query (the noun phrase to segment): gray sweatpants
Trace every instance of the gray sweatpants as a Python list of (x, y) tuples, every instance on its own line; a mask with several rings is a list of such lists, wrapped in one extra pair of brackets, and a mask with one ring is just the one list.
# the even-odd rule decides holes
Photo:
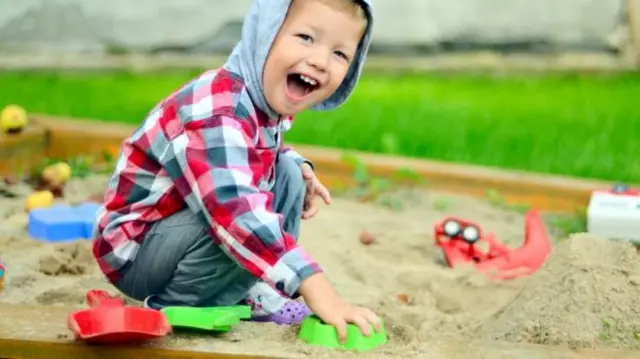
[[(140, 301), (145, 300), (148, 306), (157, 309), (167, 306), (189, 306), (200, 307), (234, 305), (248, 298), (250, 302), (260, 302), (265, 315), (277, 310), (286, 302), (278, 293), (252, 275), (233, 260), (213, 241), (206, 225), (190, 209), (186, 209), (154, 224), (147, 234), (133, 262), (124, 272), (123, 276), (116, 286), (125, 295)], [(292, 159), (284, 155), (279, 155), (276, 164), (276, 180), (272, 191), (274, 195), (273, 209), (284, 216), (284, 230), (297, 239), (298, 237), (305, 192), (305, 185), (300, 168)]]

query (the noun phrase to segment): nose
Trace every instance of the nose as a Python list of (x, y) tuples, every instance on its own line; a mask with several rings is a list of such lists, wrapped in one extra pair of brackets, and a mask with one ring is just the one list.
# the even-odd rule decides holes
[(313, 67), (317, 70), (321, 72), (325, 72), (328, 66), (330, 55), (330, 51), (319, 46), (311, 51), (307, 59), (308, 64)]

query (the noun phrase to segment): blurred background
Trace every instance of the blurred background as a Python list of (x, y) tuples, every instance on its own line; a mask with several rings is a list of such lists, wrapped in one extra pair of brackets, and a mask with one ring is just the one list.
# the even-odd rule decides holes
[[(628, 0), (377, 0), (374, 41), (365, 76), (351, 100), (334, 113), (302, 113), (286, 141), (555, 174), (640, 183), (640, 74), (640, 1)], [(252, 0), (219, 1), (203, 0), (0, 0), (0, 106), (17, 103), (31, 112), (138, 124), (159, 100), (204, 69), (220, 65), (239, 38), (244, 15)]]

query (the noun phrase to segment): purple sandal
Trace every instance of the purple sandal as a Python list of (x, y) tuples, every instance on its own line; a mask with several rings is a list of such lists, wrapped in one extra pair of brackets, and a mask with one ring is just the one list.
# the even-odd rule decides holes
[(288, 301), (277, 313), (261, 316), (253, 316), (250, 320), (258, 322), (273, 322), (280, 325), (284, 325), (299, 324), (308, 316), (312, 314), (312, 312), (305, 304), (294, 301)]

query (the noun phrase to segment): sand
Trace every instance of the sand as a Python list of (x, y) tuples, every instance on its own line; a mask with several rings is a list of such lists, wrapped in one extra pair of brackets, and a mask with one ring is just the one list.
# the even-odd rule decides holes
[[(447, 214), (453, 214), (482, 223), (485, 230), (495, 232), (499, 239), (513, 245), (519, 244), (523, 234), (523, 215), (516, 212), (495, 208), (480, 200), (428, 192), (410, 191), (396, 195), (404, 204), (404, 210), (393, 210), (380, 205), (359, 202), (348, 198), (336, 198), (331, 206), (323, 207), (317, 217), (303, 223), (301, 242), (316, 258), (342, 294), (353, 302), (371, 307), (384, 318), (389, 331), (390, 343), (360, 358), (392, 358), (423, 356), (429, 352), (429, 342), (449, 337), (535, 343), (585, 348), (611, 347), (640, 350), (640, 263), (634, 247), (581, 234), (567, 239), (558, 239), (554, 252), (542, 270), (530, 277), (499, 283), (492, 282), (471, 269), (452, 270), (443, 266), (440, 253), (433, 243), (432, 225)], [(0, 257), (9, 269), (4, 291), (0, 293), (0, 302), (82, 307), (87, 289), (101, 288), (117, 293), (102, 277), (92, 259), (88, 240), (55, 245), (36, 242), (25, 233), (26, 218), (22, 198), (30, 189), (18, 186), (14, 188), (20, 197), (13, 199), (0, 198)], [(222, 352), (264, 354), (287, 357), (336, 357), (336, 352), (309, 347), (296, 340), (296, 327), (279, 327), (272, 324), (243, 323), (230, 333), (212, 339), (217, 350)], [(102, 191), (106, 183), (105, 177), (93, 176), (88, 179), (72, 181), (67, 187), (65, 200), (74, 204)], [(364, 229), (376, 237), (375, 244), (364, 246), (358, 239)], [(182, 335), (181, 340), (189, 341), (191, 337)]]

